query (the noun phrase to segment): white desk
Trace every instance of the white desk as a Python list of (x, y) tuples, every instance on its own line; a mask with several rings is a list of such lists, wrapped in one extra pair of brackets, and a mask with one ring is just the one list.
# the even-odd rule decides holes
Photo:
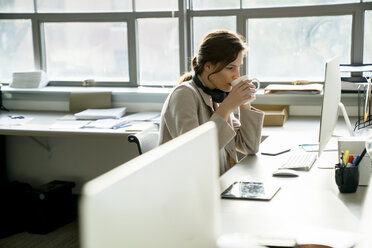
[[(221, 187), (221, 192), (234, 182), (241, 180), (246, 181), (273, 182), (279, 184), (281, 188), (271, 201), (235, 200), (221, 199), (221, 233), (247, 233), (254, 235), (283, 232), (288, 235), (307, 227), (323, 228), (349, 232), (354, 232), (358, 230), (367, 187), (358, 187), (357, 193), (347, 194), (340, 194), (334, 179), (334, 169), (320, 169), (316, 166), (322, 163), (322, 156), (316, 163), (309, 172), (304, 171), (300, 172), (300, 176), (292, 178), (286, 177), (272, 177), (271, 173), (279, 167), (280, 163), (289, 153), (276, 156), (267, 156), (259, 154), (247, 157), (220, 177)], [(292, 145), (292, 148), (297, 148), (299, 144), (317, 141), (318, 137), (319, 119), (310, 117), (290, 118), (284, 127), (264, 128), (265, 133), (271, 135), (261, 145), (261, 147), (275, 143), (282, 145)], [(323, 153), (324, 157), (338, 156), (336, 151)]]
[[(26, 182), (35, 185), (39, 185), (56, 179), (74, 181), (77, 185), (74, 191), (79, 192), (80, 188), (84, 183), (121, 164), (128, 161), (138, 155), (137, 146), (128, 142), (127, 138), (130, 133), (134, 133), (134, 131), (128, 131), (124, 128), (117, 129), (79, 128), (51, 128), (56, 121), (62, 122), (61, 118), (69, 113), (63, 112), (52, 112), (12, 111), (10, 112), (0, 111), (0, 118), (9, 118), (8, 115), (19, 115), (33, 119), (22, 125), (7, 126), (0, 122), (0, 135), (5, 135), (5, 142), (7, 175), (10, 180), (16, 180)], [(134, 125), (129, 128), (135, 127), (137, 130), (137, 125)]]
[(81, 129), (61, 128), (59, 129), (51, 128), (53, 124), (57, 121), (63, 122), (62, 118), (69, 113), (63, 112), (33, 112), (29, 111), (25, 112), (17, 111), (13, 111), (9, 112), (1, 111), (0, 114), (0, 118), (8, 118), (8, 115), (19, 115), (33, 119), (23, 125), (5, 126), (0, 124), (0, 135), (9, 135), (32, 136), (104, 136), (109, 137), (111, 136), (127, 138), (128, 134), (133, 133), (133, 131), (127, 131), (121, 128), (117, 129), (110, 129), (88, 128)]

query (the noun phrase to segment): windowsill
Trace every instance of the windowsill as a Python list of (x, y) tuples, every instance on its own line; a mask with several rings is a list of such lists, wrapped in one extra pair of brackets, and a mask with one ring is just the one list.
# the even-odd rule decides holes
[[(172, 90), (172, 88), (144, 87), (99, 87), (58, 87), (54, 86), (42, 88), (24, 89), (12, 88), (8, 86), (2, 86), (2, 90), (4, 106), (10, 109), (68, 111), (69, 98), (70, 92), (93, 91), (97, 92), (104, 91), (112, 91), (112, 103), (114, 107), (119, 106), (127, 106), (129, 110), (138, 111), (155, 110), (160, 111), (161, 107), (168, 95)], [(264, 95), (261, 88), (256, 96), (255, 104), (288, 105), (303, 106), (321, 106), (323, 94), (318, 95), (296, 94), (276, 94)], [(342, 100), (345, 106), (357, 106), (357, 93), (343, 93)]]
[(42, 93), (46, 92), (51, 93), (62, 93), (79, 92), (84, 91), (105, 92), (110, 91), (114, 93), (168, 93), (172, 90), (171, 88), (151, 87), (146, 87), (142, 86), (138, 87), (68, 87), (50, 86), (42, 88), (12, 88), (8, 86), (4, 86), (0, 89), (4, 92), (17, 92)]

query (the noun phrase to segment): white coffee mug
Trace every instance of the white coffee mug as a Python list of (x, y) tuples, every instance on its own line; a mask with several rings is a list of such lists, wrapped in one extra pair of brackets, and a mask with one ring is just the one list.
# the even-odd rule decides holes
[[(255, 78), (251, 79), (249, 79), (247, 75), (243, 75), (245, 76), (242, 76), (236, 79), (231, 83), (232, 87), (236, 86), (236, 85), (242, 81), (247, 80), (251, 80), (251, 83), (255, 84), (257, 90), (258, 89), (260, 88), (260, 82), (259, 80)], [(254, 99), (255, 101), (255, 97), (251, 97), (253, 98), (243, 104), (248, 104), (252, 102)], [(253, 94), (249, 94), (253, 96), (255, 95)]]

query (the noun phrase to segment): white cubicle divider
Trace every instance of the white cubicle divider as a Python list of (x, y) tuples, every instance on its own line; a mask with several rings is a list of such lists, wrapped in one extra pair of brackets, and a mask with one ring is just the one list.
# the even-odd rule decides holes
[[(362, 238), (360, 243), (355, 246), (357, 248), (368, 248), (372, 247), (372, 234), (371, 236), (372, 230), (372, 188), (369, 187), (366, 196), (362, 214), (360, 226), (360, 233), (362, 234)], [(372, 179), (370, 179), (370, 184), (372, 183)]]
[[(352, 137), (340, 137), (338, 140), (338, 156), (340, 157), (342, 151), (350, 150), (349, 151), (349, 155), (353, 155), (355, 159), (356, 155), (360, 155), (365, 148), (365, 143), (367, 139), (366, 137), (354, 136)], [(367, 152), (364, 157), (361, 161), (359, 165), (359, 185), (364, 186), (369, 185), (371, 175), (372, 171), (372, 161), (370, 156)]]
[(219, 186), (218, 175), (219, 169), (216, 125), (212, 122), (208, 122), (114, 169), (87, 183), (83, 188), (80, 207), (81, 246), (91, 248), (112, 247), (160, 247), (164, 248), (183, 247), (215, 247), (218, 225), (217, 215), (219, 211)]

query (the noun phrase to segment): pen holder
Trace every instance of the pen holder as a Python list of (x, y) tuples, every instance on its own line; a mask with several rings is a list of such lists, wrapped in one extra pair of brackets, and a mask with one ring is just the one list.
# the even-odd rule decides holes
[(356, 192), (357, 189), (359, 184), (359, 168), (358, 166), (348, 167), (342, 167), (338, 164), (335, 169), (335, 180), (341, 193), (352, 193)]

